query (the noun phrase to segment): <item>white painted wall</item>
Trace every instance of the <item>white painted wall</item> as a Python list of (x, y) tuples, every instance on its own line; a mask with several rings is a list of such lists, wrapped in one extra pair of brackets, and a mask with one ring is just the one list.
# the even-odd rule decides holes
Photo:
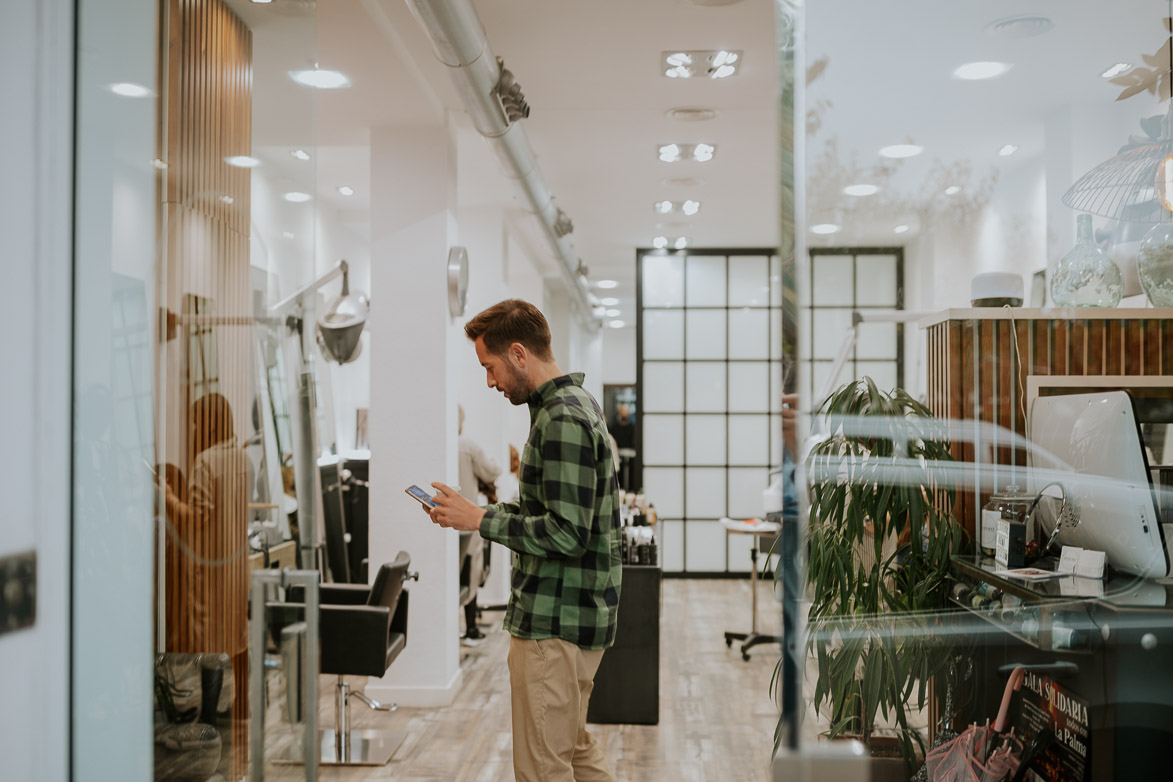
[(446, 273), (447, 249), (459, 243), (455, 215), (456, 158), (448, 128), (440, 126), (375, 128), (371, 133), (372, 314), (368, 322), (371, 335), (371, 398), (378, 401), (370, 412), (369, 429), (371, 450), (370, 553), (373, 575), (379, 563), (391, 561), (401, 549), (409, 552), (420, 581), (412, 583), (407, 647), (381, 680), (371, 680), (366, 689), (375, 697), (418, 707), (450, 704), (462, 681), (459, 663), (457, 533), (435, 527), (403, 489), (414, 483), (426, 487), (434, 480), (457, 484), (457, 393), (467, 346), (459, 321), (448, 315)]
[(72, 191), (73, 3), (60, 0), (13, 0), (0, 6), (0, 72), (28, 76), (0, 80), (0, 104), (7, 108), (0, 130), (0, 236), (5, 237), (5, 281), (0, 297), (0, 360), (8, 374), (0, 414), (0, 438), (7, 445), (0, 454), (0, 471), (8, 486), (6, 512), (0, 516), (0, 558), (33, 549), (37, 557), (37, 615), (34, 627), (0, 636), (0, 747), (4, 779), (52, 782), (69, 777), (69, 619), (70, 507), (69, 500), (70, 422)]
[(618, 329), (607, 328), (603, 331), (602, 360), (602, 378), (604, 384), (636, 384), (636, 328), (632, 326)]

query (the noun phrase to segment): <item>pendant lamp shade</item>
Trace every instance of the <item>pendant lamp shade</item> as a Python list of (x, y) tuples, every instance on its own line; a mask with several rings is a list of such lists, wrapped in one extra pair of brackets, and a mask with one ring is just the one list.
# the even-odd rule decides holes
[(1158, 189), (1158, 172), (1163, 161), (1173, 154), (1173, 139), (1164, 138), (1151, 140), (1140, 145), (1127, 147), (1115, 156), (1098, 165), (1075, 182), (1062, 198), (1062, 202), (1076, 211), (1127, 222), (1156, 224), (1169, 221), (1172, 214), (1162, 206)]

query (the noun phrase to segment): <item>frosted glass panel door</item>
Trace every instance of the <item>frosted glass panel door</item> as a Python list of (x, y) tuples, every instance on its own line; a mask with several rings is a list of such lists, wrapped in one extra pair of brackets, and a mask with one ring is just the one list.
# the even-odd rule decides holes
[[(637, 256), (640, 284), (637, 341), (639, 391), (647, 413), (641, 419), (643, 451), (637, 458), (647, 499), (655, 505), (662, 524), (663, 567), (667, 572), (747, 572), (749, 564), (745, 540), (731, 546), (717, 520), (724, 516), (743, 518), (762, 515), (761, 498), (771, 466), (780, 463), (782, 367), (782, 262), (769, 249), (736, 251), (703, 250), (675, 253), (641, 251)], [(831, 277), (839, 282), (841, 302), (850, 305), (854, 291), (852, 259), (849, 255)], [(842, 309), (828, 315), (829, 351), (850, 324), (850, 310)]]
[[(804, 337), (808, 357), (806, 362), (813, 407), (819, 404), (822, 393), (866, 376), (872, 377), (884, 389), (903, 385), (904, 324), (888, 319), (876, 319), (880, 311), (903, 310), (903, 248), (817, 248), (810, 251), (811, 265), (809, 307), (805, 309), (804, 322), (809, 336)], [(845, 356), (846, 361), (833, 379), (834, 361), (848, 344), (857, 312), (859, 321), (855, 341)]]

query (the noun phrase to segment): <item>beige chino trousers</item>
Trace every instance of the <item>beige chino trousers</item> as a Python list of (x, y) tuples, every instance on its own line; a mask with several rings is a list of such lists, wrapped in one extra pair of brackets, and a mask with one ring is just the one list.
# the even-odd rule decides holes
[(586, 716), (594, 679), (603, 655), (603, 650), (586, 650), (561, 639), (528, 640), (511, 637), (508, 661), (510, 671), (514, 769), (517, 782), (613, 782), (601, 748), (594, 737), (586, 731)]

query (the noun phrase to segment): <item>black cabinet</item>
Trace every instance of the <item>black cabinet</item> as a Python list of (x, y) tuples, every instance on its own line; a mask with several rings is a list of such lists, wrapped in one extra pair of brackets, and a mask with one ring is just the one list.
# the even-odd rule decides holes
[(589, 722), (611, 724), (658, 724), (660, 627), (661, 605), (661, 571), (658, 566), (624, 565), (623, 577), (615, 643), (604, 655), (596, 676), (587, 716)]
[(1173, 584), (1120, 575), (1105, 581), (1062, 579), (1029, 583), (995, 574), (1000, 567), (991, 559), (970, 556), (954, 558), (951, 569), (954, 580), (953, 600), (960, 609), (954, 626), (972, 644), (976, 679), (964, 722), (981, 721), (997, 712), (1009, 669), (1019, 664), (1028, 670), (1028, 686), (1012, 700), (1011, 721), (1028, 740), (1037, 726), (1049, 720), (1067, 744), (1062, 752), (1054, 752), (1046, 770), (1032, 765), (1048, 779), (1077, 782), (1166, 778), (1173, 738)]

